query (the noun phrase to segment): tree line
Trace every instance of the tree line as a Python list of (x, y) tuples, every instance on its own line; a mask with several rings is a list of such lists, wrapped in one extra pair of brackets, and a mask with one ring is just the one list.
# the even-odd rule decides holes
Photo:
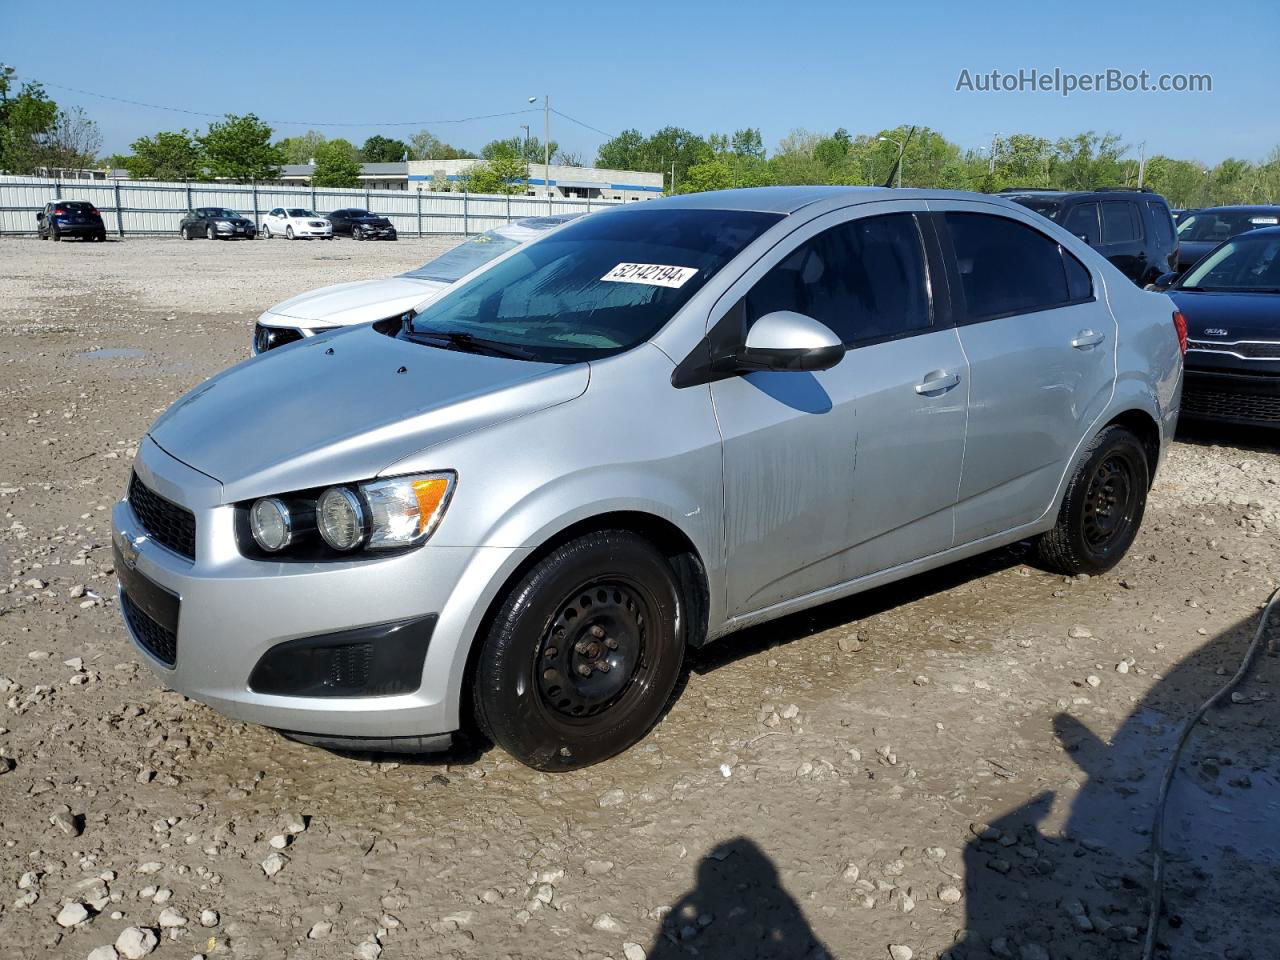
[[(1104, 186), (1150, 186), (1178, 208), (1236, 203), (1280, 203), (1280, 146), (1259, 163), (1230, 157), (1212, 166), (1159, 154), (1143, 158), (1117, 134), (1088, 131), (1055, 140), (1021, 132), (995, 138), (989, 148), (965, 149), (931, 128), (900, 127), (868, 133), (793, 131), (768, 152), (758, 127), (705, 136), (671, 125), (646, 136), (632, 128), (606, 141), (597, 151), (597, 167), (662, 173), (666, 192), (683, 193), (766, 185), (875, 185), (888, 181), (902, 152), (901, 185), (992, 192), (1008, 187), (1084, 190)], [(328, 187), (357, 186), (361, 163), (471, 159), (478, 161), (455, 180), (432, 181), (432, 189), (522, 195), (544, 159), (544, 144), (535, 136), (494, 139), (475, 152), (446, 143), (425, 129), (402, 139), (375, 134), (359, 145), (314, 131), (277, 139), (271, 126), (253, 114), (229, 115), (201, 130), (162, 131), (134, 140), (129, 154), (102, 158), (104, 164), (127, 169), (131, 178), (170, 181), (229, 180), (246, 183), (278, 180), (283, 165), (314, 163), (312, 184)], [(54, 168), (95, 167), (102, 141), (96, 125), (78, 106), (62, 110), (35, 81), (18, 87), (11, 73), (0, 74), (0, 170), (26, 175)], [(580, 167), (582, 157), (548, 143), (553, 162)]]
[(842, 127), (829, 134), (797, 129), (783, 138), (771, 154), (765, 151), (759, 129), (751, 128), (704, 137), (679, 127), (665, 127), (646, 137), (632, 128), (605, 142), (598, 151), (597, 166), (663, 173), (665, 191), (682, 193), (766, 185), (880, 185), (891, 179), (902, 146), (901, 186), (993, 192), (1012, 187), (1089, 191), (1101, 186), (1147, 186), (1164, 195), (1176, 207), (1280, 203), (1280, 146), (1272, 150), (1261, 164), (1230, 157), (1213, 166), (1158, 154), (1146, 158), (1115, 134), (1089, 131), (1053, 140), (1024, 132), (996, 137), (987, 149), (964, 149), (933, 129), (904, 126), (854, 135)]

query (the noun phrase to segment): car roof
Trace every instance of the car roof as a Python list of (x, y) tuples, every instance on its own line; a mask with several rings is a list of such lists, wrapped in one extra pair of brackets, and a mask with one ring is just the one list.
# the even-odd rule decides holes
[(1280, 226), (1270, 226), (1247, 231), (1230, 238), (1231, 241), (1252, 240), (1259, 237), (1266, 238), (1272, 238), (1280, 236)]
[(1186, 212), (1208, 214), (1222, 212), (1261, 213), (1280, 213), (1280, 205), (1226, 205), (1217, 207), (1197, 208)]

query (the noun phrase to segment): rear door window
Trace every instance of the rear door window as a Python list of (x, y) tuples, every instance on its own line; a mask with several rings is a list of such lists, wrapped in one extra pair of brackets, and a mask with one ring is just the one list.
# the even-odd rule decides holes
[(747, 326), (767, 313), (784, 310), (798, 312), (823, 322), (848, 345), (889, 339), (928, 329), (933, 325), (926, 262), (921, 235), (914, 214), (903, 213), (863, 218), (835, 226), (804, 242), (770, 270), (746, 296)]
[(994, 215), (947, 211), (943, 219), (950, 238), (964, 302), (964, 316), (970, 322), (1054, 308), (1078, 300), (1083, 287), (1077, 274), (1074, 291), (1069, 287), (1063, 252), (1056, 241), (1026, 224)]
[(1101, 241), (1098, 204), (1094, 202), (1077, 204), (1069, 210), (1063, 222), (1064, 228), (1074, 235), (1079, 237), (1092, 246), (1097, 246)]
[(1162, 204), (1149, 200), (1146, 204), (1154, 225), (1154, 234), (1157, 241), (1161, 246), (1166, 247), (1172, 246), (1175, 241), (1175, 237), (1172, 219), (1168, 208)]
[(1135, 229), (1134, 212), (1129, 201), (1105, 201), (1101, 203), (1102, 225), (1102, 242), (1109, 244), (1128, 242), (1138, 239), (1140, 233)]

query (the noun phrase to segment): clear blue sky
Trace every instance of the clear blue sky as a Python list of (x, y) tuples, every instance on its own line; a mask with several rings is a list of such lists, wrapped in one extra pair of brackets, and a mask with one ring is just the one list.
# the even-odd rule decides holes
[[(126, 151), (133, 138), (159, 130), (204, 126), (209, 120), (76, 94), (52, 84), (211, 114), (254, 112), (265, 119), (311, 121), (275, 127), (279, 136), (302, 132), (317, 122), (376, 121), (356, 126), (314, 128), (358, 143), (373, 132), (406, 136), (420, 126), (390, 127), (391, 122), (442, 120), (528, 109), (527, 96), (550, 93), (553, 107), (604, 131), (679, 125), (703, 134), (757, 125), (770, 149), (792, 128), (870, 132), (902, 123), (927, 124), (965, 147), (986, 146), (994, 133), (1028, 132), (1052, 138), (1087, 129), (1118, 132), (1135, 148), (1213, 163), (1230, 155), (1260, 161), (1280, 140), (1276, 101), (1280, 6), (1273, 0), (1005, 3), (908, 2), (722, 2), (645, 0), (627, 4), (543, 2), (309, 3), (46, 3), (0, 0), (0, 61), (16, 66), (22, 78), (41, 79), (60, 103), (82, 105), (101, 126), (105, 153)], [(1208, 73), (1214, 82), (1212, 93), (956, 93), (959, 73), (1056, 68), (1072, 72)], [(429, 127), (440, 138), (474, 150), (493, 137), (517, 135), (522, 122), (541, 135), (541, 110), (530, 114)], [(552, 115), (552, 138), (592, 162), (602, 135)]]

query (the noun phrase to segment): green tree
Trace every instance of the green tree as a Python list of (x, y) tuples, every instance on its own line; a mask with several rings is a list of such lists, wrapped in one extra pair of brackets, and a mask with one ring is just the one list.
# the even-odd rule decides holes
[(204, 164), (195, 133), (186, 129), (176, 132), (159, 132), (152, 136), (139, 138), (132, 143), (133, 155), (124, 158), (124, 164), (132, 179), (154, 179), (164, 181), (183, 181), (195, 179), (202, 172)]
[(658, 166), (647, 166), (650, 162), (646, 149), (646, 140), (638, 130), (628, 129), (602, 144), (597, 153), (596, 166), (615, 169), (641, 171), (648, 170), (656, 173)]
[(205, 157), (207, 175), (212, 178), (224, 178), (239, 182), (274, 180), (278, 178), (281, 165), (287, 161), (284, 152), (278, 145), (271, 143), (272, 130), (268, 125), (251, 113), (240, 116), (228, 114), (224, 121), (212, 123), (205, 134), (196, 139)]
[(325, 142), (317, 147), (314, 158), (315, 164), (311, 180), (312, 185), (320, 187), (353, 187), (359, 184), (360, 163), (357, 149), (346, 139), (333, 139)]
[(443, 141), (424, 129), (416, 133), (410, 137), (411, 149), (411, 159), (418, 160), (434, 160), (465, 159), (474, 158), (475, 154), (453, 146)]
[(0, 73), (0, 169), (19, 174), (31, 173), (46, 161), (45, 141), (57, 123), (59, 111), (56, 103), (49, 98), (40, 83), (25, 82), (15, 97), (8, 97), (13, 81), (10, 76)]
[(377, 134), (366, 139), (360, 150), (361, 157), (364, 162), (396, 162), (408, 159), (411, 149), (409, 145), (398, 139), (390, 139)]
[(1091, 190), (1101, 186), (1122, 185), (1125, 177), (1123, 157), (1126, 148), (1118, 135), (1109, 133), (1100, 135), (1091, 130), (1067, 138), (1059, 139), (1056, 144), (1051, 180), (1055, 186), (1069, 190)]
[(496, 155), (473, 165), (461, 176), (462, 190), (471, 193), (516, 195), (525, 193), (527, 188), (524, 159), (516, 154), (500, 152)]
[[(530, 136), (527, 140), (520, 137), (514, 137), (489, 141), (480, 151), (481, 158), (487, 160), (514, 155), (530, 163), (542, 163), (544, 158), (543, 145), (539, 138)], [(559, 151), (559, 144), (553, 140), (550, 144), (550, 156), (554, 158)]]
[(316, 149), (327, 141), (325, 135), (311, 129), (304, 134), (279, 140), (276, 145), (282, 152), (285, 158), (284, 162), (292, 164), (309, 164), (314, 158)]

